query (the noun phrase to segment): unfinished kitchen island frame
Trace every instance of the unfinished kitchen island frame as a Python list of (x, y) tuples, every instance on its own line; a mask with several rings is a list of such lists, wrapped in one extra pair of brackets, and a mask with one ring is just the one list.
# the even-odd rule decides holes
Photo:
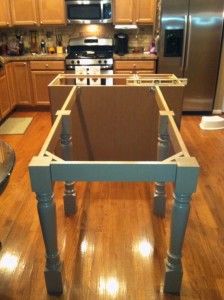
[[(59, 256), (57, 238), (56, 212), (53, 191), (54, 181), (65, 181), (64, 206), (66, 215), (74, 214), (76, 210), (76, 196), (74, 186), (74, 181), (110, 181), (137, 182), (141, 181), (150, 182), (156, 182), (154, 197), (154, 213), (160, 217), (165, 217), (165, 182), (174, 182), (174, 199), (172, 215), (169, 247), (167, 255), (164, 288), (164, 292), (178, 294), (180, 292), (183, 273), (181, 260), (184, 237), (189, 214), (191, 196), (196, 190), (199, 167), (196, 159), (190, 156), (173, 119), (173, 112), (168, 107), (159, 87), (160, 81), (148, 88), (149, 94), (153, 96), (159, 111), (159, 116), (157, 144), (157, 161), (72, 161), (73, 154), (72, 129), (71, 110), (78, 97), (79, 91), (83, 87), (73, 86), (63, 106), (57, 113), (57, 117), (47, 138), (38, 156), (33, 157), (29, 165), (29, 169), (32, 189), (36, 194), (38, 202), (38, 211), (46, 252), (46, 258), (45, 281), (48, 294), (61, 294), (63, 291), (62, 266)], [(60, 140), (61, 158), (55, 154), (55, 148)]]

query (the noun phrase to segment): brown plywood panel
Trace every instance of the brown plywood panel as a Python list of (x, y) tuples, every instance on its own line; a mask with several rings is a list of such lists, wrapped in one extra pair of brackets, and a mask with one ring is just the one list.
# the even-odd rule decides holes
[(158, 109), (154, 97), (154, 92), (150, 92), (148, 87), (128, 87), (122, 86), (104, 87), (84, 87), (80, 88), (80, 93), (76, 102), (72, 110), (74, 155), (74, 160), (94, 160), (109, 161), (113, 160), (118, 161), (139, 161), (156, 160), (157, 139), (158, 129)]

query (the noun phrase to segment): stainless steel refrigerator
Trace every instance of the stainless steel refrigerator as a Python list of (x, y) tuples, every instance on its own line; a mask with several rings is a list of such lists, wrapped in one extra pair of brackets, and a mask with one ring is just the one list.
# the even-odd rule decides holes
[(179, 77), (183, 77), (188, 78), (188, 84), (183, 93), (183, 111), (204, 111), (211, 112), (213, 109), (213, 104), (215, 96), (220, 59), (220, 55), (222, 42), (224, 2), (223, 0), (162, 0), (161, 23), (159, 52), (158, 73), (173, 73)]

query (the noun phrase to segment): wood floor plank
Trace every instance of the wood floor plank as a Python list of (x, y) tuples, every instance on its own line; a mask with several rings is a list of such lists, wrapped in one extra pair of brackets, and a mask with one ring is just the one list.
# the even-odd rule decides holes
[[(165, 259), (169, 237), (169, 229), (172, 204), (172, 190), (170, 185), (167, 186), (168, 199), (165, 219), (156, 218), (152, 212), (153, 185), (145, 183), (88, 183), (80, 182), (76, 184), (78, 203), (78, 210), (76, 216), (64, 217), (62, 196), (63, 192), (63, 183), (55, 183), (55, 196), (58, 226), (58, 241), (61, 258), (64, 264), (64, 294), (57, 299), (129, 299), (137, 300), (152, 299), (224, 299), (224, 166), (223, 162), (224, 146), (224, 131), (204, 131), (199, 128), (200, 116), (184, 116), (181, 128), (181, 134), (191, 154), (197, 158), (201, 167), (198, 189), (192, 200), (190, 217), (185, 240), (183, 257), (184, 277), (180, 296), (163, 295), (164, 257)], [(44, 282), (44, 248), (37, 213), (35, 196), (31, 191), (27, 167), (32, 156), (38, 153), (50, 129), (50, 115), (46, 112), (17, 112), (12, 116), (33, 116), (33, 121), (24, 135), (0, 136), (4, 140), (11, 144), (16, 153), (16, 164), (7, 187), (0, 199), (0, 239), (3, 245), (0, 255), (0, 299), (55, 299), (47, 295)]]

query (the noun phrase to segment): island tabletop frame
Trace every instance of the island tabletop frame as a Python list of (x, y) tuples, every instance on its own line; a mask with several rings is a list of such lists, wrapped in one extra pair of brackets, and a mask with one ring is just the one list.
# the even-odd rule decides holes
[[(38, 211), (46, 252), (46, 260), (45, 277), (46, 287), (49, 294), (61, 294), (63, 290), (62, 267), (58, 251), (56, 213), (53, 189), (55, 181), (65, 181), (64, 205), (65, 215), (72, 215), (77, 211), (75, 187), (74, 182), (79, 181), (91, 181), (155, 182), (154, 204), (153, 211), (159, 217), (164, 217), (166, 197), (165, 192), (165, 182), (172, 182), (174, 186), (174, 200), (172, 212), (169, 248), (167, 253), (164, 286), (164, 292), (180, 294), (183, 273), (181, 259), (184, 239), (190, 208), (190, 202), (192, 195), (196, 190), (199, 168), (196, 158), (190, 156), (173, 118), (174, 114), (168, 107), (160, 89), (160, 87), (167, 78), (156, 77), (144, 78), (144, 84), (154, 96), (159, 110), (159, 119), (157, 147), (157, 161), (73, 161), (72, 123), (71, 110), (78, 97), (80, 86), (72, 86), (67, 97), (61, 109), (57, 111), (55, 120), (48, 136), (39, 154), (33, 157), (29, 165), (30, 178), (32, 187), (38, 201)], [(61, 157), (57, 156), (54, 151), (60, 140)], [(75, 75), (60, 75), (53, 82), (57, 82), (64, 78), (69, 78)], [(187, 83), (172, 77), (172, 84), (185, 84)], [(137, 82), (130, 81), (130, 85), (140, 85), (139, 78)], [(170, 157), (169, 147), (172, 146), (173, 153)]]

